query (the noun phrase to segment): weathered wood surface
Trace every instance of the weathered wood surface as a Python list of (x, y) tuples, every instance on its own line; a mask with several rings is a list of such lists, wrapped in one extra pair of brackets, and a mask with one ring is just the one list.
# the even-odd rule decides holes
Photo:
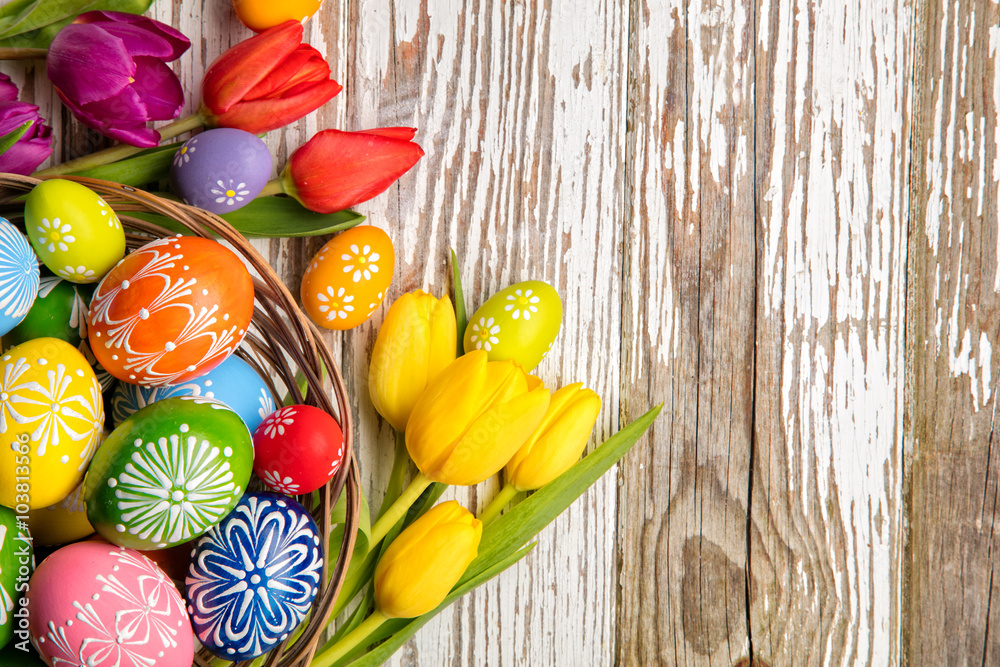
[[(389, 298), (419, 286), (440, 293), (449, 288), (447, 250), (456, 248), (470, 309), (510, 282), (532, 278), (552, 282), (565, 299), (564, 331), (538, 373), (552, 386), (583, 379), (604, 397), (598, 439), (660, 400), (665, 413), (622, 465), (544, 532), (533, 555), (431, 622), (391, 664), (732, 665), (752, 656), (769, 665), (998, 664), (994, 529), (1000, 465), (993, 440), (999, 279), (1000, 21), (996, 0), (909, 2), (902, 0), (639, 0), (398, 3), (391, 0), (329, 1), (306, 28), (307, 40), (326, 54), (345, 91), (319, 112), (267, 138), (279, 169), (288, 153), (322, 127), (415, 126), (427, 156), (396, 186), (359, 209), (394, 238), (398, 265)], [(358, 330), (328, 337), (354, 393), (364, 481), (370, 492), (384, 487), (391, 459), (391, 433), (367, 402), (367, 362), (380, 314)], [(193, 47), (177, 66), (193, 110), (205, 65), (247, 35), (224, 1), (159, 0), (152, 14), (191, 35)], [(100, 143), (62, 111), (39, 66), (5, 63), (2, 68), (51, 116), (62, 159), (88, 152)], [(258, 243), (293, 287), (322, 239)], [(496, 488), (489, 484), (447, 495), (480, 509)]]

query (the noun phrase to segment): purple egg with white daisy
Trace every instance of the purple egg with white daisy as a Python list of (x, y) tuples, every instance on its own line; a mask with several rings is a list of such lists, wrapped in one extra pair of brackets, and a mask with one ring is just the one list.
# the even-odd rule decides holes
[(175, 193), (186, 203), (220, 215), (234, 211), (250, 203), (262, 190), (269, 180), (272, 168), (272, 159), (265, 143), (253, 134), (232, 127), (207, 130), (189, 139), (175, 154), (171, 168), (171, 185)]

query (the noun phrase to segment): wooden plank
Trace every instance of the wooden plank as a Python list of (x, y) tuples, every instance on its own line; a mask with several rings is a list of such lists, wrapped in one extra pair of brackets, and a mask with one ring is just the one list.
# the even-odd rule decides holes
[[(373, 222), (389, 230), (397, 248), (397, 272), (389, 296), (422, 286), (440, 293), (449, 287), (447, 249), (456, 248), (471, 312), (493, 292), (514, 282), (534, 278), (551, 282), (564, 298), (563, 331), (537, 373), (551, 386), (585, 379), (605, 400), (597, 437), (607, 437), (617, 425), (621, 294), (616, 262), (621, 242), (622, 161), (621, 130), (624, 119), (624, 14), (617, 2), (448, 2), (420, 4), (365, 0), (358, 3), (349, 41), (351, 64), (344, 92), (350, 129), (399, 124), (415, 126), (426, 156), (389, 197), (382, 196), (362, 207)], [(536, 552), (513, 570), (464, 599), (425, 628), (389, 664), (606, 664), (613, 650), (616, 571), (614, 478), (608, 477), (543, 534)], [(344, 363), (358, 372), (356, 386), (361, 399), (374, 327), (355, 333)], [(364, 469), (388, 468), (392, 437), (383, 425), (362, 462)], [(448, 492), (472, 509), (481, 508), (497, 487), (488, 483), (474, 490)], [(377, 424), (366, 401), (359, 399), (361, 420)], [(384, 488), (384, 481), (373, 480), (372, 488)]]
[(751, 630), (754, 655), (770, 665), (841, 664), (897, 664), (900, 654), (901, 465), (905, 267), (912, 19), (910, 2), (762, 2), (757, 19), (756, 164), (759, 216), (755, 441), (751, 518)]
[(963, 1), (922, 3), (917, 17), (915, 91), (911, 224), (909, 244), (909, 275), (908, 362), (911, 381), (907, 403), (907, 485), (909, 528), (906, 558), (904, 647), (908, 664), (996, 664), (1000, 657), (1000, 606), (993, 605), (1000, 583), (994, 572), (997, 562), (997, 499), (1000, 449), (995, 439), (997, 361), (992, 353), (1000, 338), (998, 319), (1000, 271), (998, 243), (998, 116), (1000, 112), (1000, 14), (996, 2)]
[(746, 567), (746, 518), (751, 444), (755, 258), (752, 161), (754, 125), (753, 3), (729, 1), (630, 3), (628, 170), (627, 230), (625, 246), (623, 420), (662, 400), (666, 409), (648, 438), (630, 454), (620, 474), (619, 517), (622, 559), (617, 662), (624, 664), (731, 665), (747, 651)]

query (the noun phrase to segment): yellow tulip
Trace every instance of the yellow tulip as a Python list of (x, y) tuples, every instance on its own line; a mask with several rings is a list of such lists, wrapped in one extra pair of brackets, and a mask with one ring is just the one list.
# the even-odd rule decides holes
[(404, 431), (411, 412), (424, 388), (440, 374), (456, 357), (457, 336), (455, 315), (448, 295), (438, 299), (420, 289), (403, 295), (394, 302), (386, 315), (375, 342), (369, 372), (369, 392), (376, 410), (398, 431)]
[(376, 567), (374, 578), (376, 609), (386, 618), (413, 618), (431, 611), (441, 603), (477, 555), (482, 532), (482, 523), (455, 501), (447, 501), (434, 507), (404, 530), (388, 547)]
[(562, 474), (578, 461), (593, 431), (601, 406), (601, 400), (594, 391), (584, 388), (581, 382), (561, 388), (553, 393), (547, 413), (539, 426), (507, 464), (505, 470), (506, 481), (520, 491), (534, 490), (542, 487)]
[(528, 374), (514, 361), (488, 361), (486, 351), (473, 351), (457, 359), (429, 384), (414, 407), (405, 431), (406, 449), (425, 478), (451, 485), (474, 485), (497, 473), (523, 444), (542, 421), (549, 405), (550, 393), (538, 378)]

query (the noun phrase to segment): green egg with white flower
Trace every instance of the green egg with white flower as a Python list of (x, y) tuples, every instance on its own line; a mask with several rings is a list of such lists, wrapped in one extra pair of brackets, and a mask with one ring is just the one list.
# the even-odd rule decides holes
[(125, 255), (125, 237), (123, 228), (115, 212), (97, 193), (78, 183), (62, 179), (52, 179), (41, 182), (28, 194), (25, 204), (25, 228), (34, 251), (45, 265), (57, 276), (74, 283), (96, 283)]
[(490, 360), (514, 360), (528, 372), (536, 367), (551, 347), (560, 330), (562, 317), (562, 302), (556, 290), (547, 283), (539, 281), (527, 281), (512, 285), (492, 296), (471, 317), (465, 332), (463, 344), (465, 352), (476, 350), (485, 350)]

